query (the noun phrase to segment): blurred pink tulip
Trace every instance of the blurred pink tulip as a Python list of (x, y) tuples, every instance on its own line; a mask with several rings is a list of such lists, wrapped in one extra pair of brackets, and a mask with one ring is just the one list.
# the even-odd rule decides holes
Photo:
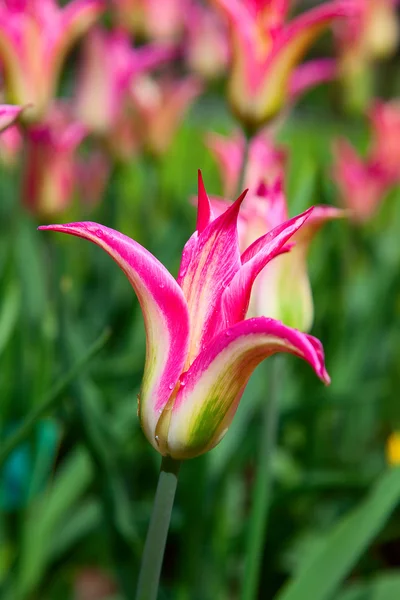
[(83, 205), (90, 209), (99, 204), (103, 197), (111, 172), (111, 166), (109, 157), (105, 153), (100, 150), (93, 150), (90, 154), (83, 158), (78, 157), (76, 161), (76, 185), (80, 199)]
[(371, 131), (371, 143), (366, 159), (359, 157), (353, 147), (345, 140), (338, 140), (334, 148), (335, 162), (333, 175), (338, 186), (342, 202), (346, 206), (351, 209), (352, 218), (357, 222), (364, 222), (371, 218), (385, 198), (392, 187), (400, 182), (400, 105), (398, 101), (386, 102), (376, 101), (369, 112)]
[(223, 214), (215, 218), (201, 178), (199, 182), (197, 227), (184, 248), (178, 278), (174, 279), (158, 259), (133, 240), (119, 232), (96, 223), (84, 222), (48, 226), (40, 228), (71, 234), (95, 243), (111, 256), (127, 277), (138, 297), (144, 317), (147, 343), (146, 360), (138, 410), (141, 425), (148, 440), (159, 453), (178, 459), (188, 459), (207, 452), (219, 443), (229, 428), (247, 383), (256, 366), (264, 359), (278, 352), (288, 352), (306, 360), (321, 380), (329, 384), (329, 376), (325, 367), (322, 345), (317, 339), (286, 326), (281, 322), (263, 317), (245, 320), (252, 287), (256, 278), (272, 259), (282, 252), (287, 242), (303, 225), (312, 214), (312, 209), (285, 222), (259, 239), (241, 254), (238, 243), (237, 220), (244, 193)]
[(399, 26), (396, 14), (396, 6), (399, 0), (351, 0), (355, 10), (352, 17), (337, 24), (336, 35), (338, 43), (339, 71), (345, 94), (344, 101), (348, 108), (361, 112), (365, 110), (373, 94), (371, 70), (374, 61), (388, 57), (395, 52), (399, 39)]
[[(280, 175), (282, 175), (286, 160), (286, 153), (284, 149), (276, 147), (268, 134), (262, 132), (250, 140), (248, 160), (245, 169), (243, 180), (244, 187), (249, 189), (252, 195), (262, 181), (266, 184), (271, 183)], [(239, 130), (229, 137), (210, 132), (206, 137), (207, 144), (217, 162), (222, 183), (223, 196), (228, 198), (236, 195), (239, 185), (239, 181), (244, 165), (245, 136)]]
[[(309, 246), (314, 236), (322, 225), (327, 221), (345, 216), (345, 211), (329, 206), (316, 206), (304, 225), (292, 238), (294, 245), (289, 252), (278, 256), (260, 273), (254, 284), (249, 307), (248, 316), (265, 316), (280, 320), (291, 327), (304, 331), (309, 331), (313, 321), (313, 302), (307, 267), (307, 255)], [(251, 141), (244, 177), (245, 185), (250, 189), (244, 201), (238, 224), (239, 246), (244, 253), (259, 237), (288, 220), (288, 209), (283, 187), (284, 164), (286, 157), (284, 150), (275, 147), (267, 134), (260, 134)], [(244, 155), (244, 139), (239, 135), (230, 139), (215, 135), (211, 136), (211, 145), (217, 157), (222, 179), (233, 187), (232, 177), (235, 173), (235, 185), (242, 166)], [(230, 204), (218, 198), (212, 198), (211, 202), (215, 214), (221, 214)], [(224, 195), (229, 186), (225, 182)]]
[[(229, 96), (232, 109), (244, 125), (251, 130), (255, 130), (273, 118), (283, 109), (290, 99), (290, 86), (296, 68), (309, 48), (320, 34), (339, 18), (353, 14), (353, 9), (347, 0), (338, 0), (325, 3), (297, 17), (289, 23), (285, 23), (289, 6), (289, 0), (212, 0), (227, 18), (229, 24), (232, 50), (232, 62), (229, 89)], [(325, 77), (319, 74), (317, 80)]]
[(29, 105), (22, 115), (25, 121), (37, 121), (43, 117), (54, 95), (60, 73), (66, 54), (77, 38), (83, 34), (95, 21), (103, 9), (105, 0), (74, 0), (63, 8), (58, 7), (54, 0), (0, 0), (0, 59), (3, 66), (6, 100), (22, 105)]
[(145, 76), (136, 79), (131, 88), (131, 96), (137, 115), (137, 125), (140, 138), (148, 152), (156, 156), (161, 155), (166, 152), (172, 141), (173, 137), (189, 106), (203, 89), (198, 77), (190, 76), (180, 80), (175, 80), (167, 78), (157, 80)]
[(117, 30), (109, 32), (100, 28), (96, 28), (86, 37), (79, 81), (76, 104), (76, 112), (78, 119), (84, 123), (91, 132), (104, 137), (111, 137), (124, 125), (130, 86), (135, 77), (141, 73), (157, 67), (174, 56), (175, 50), (158, 45), (149, 45), (138, 48), (133, 48), (128, 34), (122, 30)]
[(0, 104), (0, 160), (2, 164), (9, 168), (14, 166), (22, 146), (22, 137), (17, 126), (13, 124), (18, 120), (24, 108), (19, 106)]
[(355, 150), (345, 139), (336, 141), (334, 150), (335, 158), (333, 177), (338, 187), (342, 204), (350, 209), (350, 215), (355, 222), (365, 222), (373, 216), (385, 198), (392, 184), (384, 168), (379, 161), (371, 160), (364, 160), (358, 156)]
[(72, 120), (69, 112), (62, 107), (54, 107), (49, 113), (45, 121), (27, 128), (23, 175), (23, 202), (30, 211), (44, 219), (50, 218), (63, 212), (68, 206), (72, 200), (76, 185), (76, 151), (86, 134), (86, 130), (83, 125)]
[(184, 28), (185, 16), (189, 9), (191, 0), (111, 0), (111, 1), (118, 25), (142, 37), (163, 42), (176, 42), (180, 37)]
[(185, 41), (185, 54), (188, 65), (193, 72), (207, 80), (212, 80), (224, 74), (227, 70), (229, 58), (229, 54), (228, 31), (223, 21), (217, 13), (209, 8), (196, 4), (191, 4), (188, 10), (186, 20), (186, 25), (187, 33)]

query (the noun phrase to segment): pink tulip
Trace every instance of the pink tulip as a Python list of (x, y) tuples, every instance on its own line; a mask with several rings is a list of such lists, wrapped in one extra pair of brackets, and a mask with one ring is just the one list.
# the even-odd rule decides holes
[(207, 80), (212, 80), (224, 74), (227, 68), (229, 59), (229, 52), (228, 33), (223, 21), (216, 12), (204, 6), (196, 4), (192, 4), (187, 11), (186, 20), (186, 26), (187, 34), (185, 40), (185, 54), (188, 65), (192, 71)]
[(140, 74), (156, 67), (173, 57), (175, 51), (170, 48), (156, 45), (149, 45), (138, 48), (133, 48), (128, 34), (122, 30), (117, 30), (109, 32), (100, 28), (96, 28), (86, 36), (76, 104), (76, 111), (78, 119), (82, 121), (92, 133), (102, 136), (111, 138), (127, 120), (127, 115), (129, 100), (129, 90), (134, 78)]
[(104, 6), (104, 0), (74, 0), (63, 8), (59, 8), (54, 0), (0, 0), (0, 59), (3, 64), (6, 96), (9, 101), (22, 105), (30, 105), (23, 115), (25, 120), (36, 121), (43, 117), (54, 95), (59, 76), (66, 54), (77, 38), (85, 32), (98, 17)]
[(371, 68), (376, 60), (386, 58), (394, 53), (398, 44), (399, 36), (399, 28), (396, 13), (396, 6), (399, 0), (351, 0), (356, 10), (351, 18), (338, 23), (336, 33), (338, 44), (338, 53), (339, 71), (345, 94), (344, 99), (347, 106), (352, 110), (363, 112), (373, 96), (373, 83), (371, 75)]
[(335, 162), (333, 176), (338, 187), (341, 199), (343, 205), (350, 209), (350, 213), (353, 220), (360, 223), (367, 221), (372, 217), (382, 203), (391, 187), (392, 183), (385, 168), (378, 160), (364, 160), (359, 157), (353, 147), (345, 140), (338, 140), (335, 146)]
[(338, 186), (342, 203), (350, 209), (354, 221), (363, 222), (372, 217), (379, 207), (392, 187), (400, 182), (400, 104), (396, 101), (388, 102), (376, 101), (369, 112), (371, 132), (371, 143), (366, 159), (359, 157), (353, 147), (345, 140), (339, 140), (335, 147), (335, 157), (334, 178)]
[(88, 222), (46, 226), (42, 228), (71, 234), (89, 240), (103, 248), (123, 270), (137, 295), (143, 312), (147, 339), (146, 361), (139, 401), (139, 415), (142, 427), (150, 443), (162, 454), (178, 459), (195, 457), (213, 448), (222, 438), (228, 429), (251, 373), (262, 360), (277, 352), (289, 352), (306, 360), (325, 383), (330, 381), (325, 368), (322, 345), (317, 339), (290, 328), (277, 321), (262, 317), (245, 320), (253, 282), (268, 262), (283, 250), (288, 241), (312, 213), (312, 209), (282, 224), (258, 240), (242, 254), (239, 249), (237, 231), (237, 218), (245, 193), (219, 217), (215, 218), (201, 178), (199, 184), (197, 227), (184, 249), (178, 279), (174, 279), (158, 260), (135, 241), (116, 231), (95, 223)]
[[(302, 331), (310, 331), (313, 320), (313, 302), (307, 267), (307, 257), (309, 246), (320, 227), (327, 221), (343, 217), (346, 212), (330, 206), (316, 206), (304, 225), (293, 237), (294, 246), (291, 251), (276, 257), (258, 277), (253, 287), (248, 316), (265, 316), (280, 320), (286, 324)], [(245, 174), (245, 183), (249, 188), (249, 192), (244, 202), (239, 221), (239, 245), (242, 252), (251, 246), (255, 240), (288, 220), (287, 202), (283, 189), (283, 173), (286, 156), (283, 150), (274, 146), (267, 134), (259, 134), (250, 143), (249, 154)], [(229, 139), (213, 134), (211, 138), (214, 154), (219, 155), (219, 166), (223, 181), (232, 182), (233, 168), (236, 167), (235, 186), (244, 158), (244, 141), (240, 135)], [(212, 198), (212, 205), (215, 212), (220, 215), (230, 204), (218, 198)], [(224, 195), (228, 186), (224, 184)]]
[(137, 125), (140, 138), (147, 151), (156, 156), (160, 156), (166, 152), (172, 141), (173, 137), (189, 106), (200, 93), (202, 89), (200, 81), (193, 75), (180, 80), (175, 80), (167, 78), (157, 80), (145, 76), (136, 79), (131, 88), (131, 96), (137, 115)]
[[(276, 147), (266, 133), (262, 132), (250, 140), (249, 155), (244, 174), (244, 186), (250, 189), (252, 194), (262, 181), (266, 183), (272, 183), (278, 176), (282, 175), (286, 160), (286, 153), (284, 149)], [(239, 179), (243, 168), (244, 152), (246, 141), (241, 131), (237, 131), (229, 137), (213, 133), (206, 135), (206, 143), (216, 160), (222, 182), (223, 196), (227, 198), (235, 196), (239, 185)]]
[(190, 0), (111, 0), (116, 16), (117, 23), (122, 27), (142, 37), (164, 42), (176, 42), (183, 32), (185, 17), (190, 6)]
[(244, 125), (253, 131), (276, 116), (285, 106), (290, 98), (290, 85), (297, 66), (308, 49), (319, 35), (340, 17), (346, 17), (354, 12), (351, 4), (345, 0), (338, 0), (326, 3), (301, 15), (288, 23), (285, 23), (289, 4), (288, 0), (213, 0), (215, 4), (227, 18), (230, 26), (232, 53), (233, 54), (229, 88), (230, 102), (233, 110)]
[(0, 161), (7, 167), (12, 167), (15, 165), (17, 158), (22, 146), (22, 137), (17, 126), (13, 124), (18, 120), (24, 108), (19, 106), (9, 105), (0, 105)]
[(27, 128), (23, 175), (23, 202), (30, 211), (37, 215), (47, 219), (63, 212), (71, 202), (76, 184), (76, 168), (75, 155), (77, 148), (85, 136), (86, 131), (82, 124), (73, 121), (70, 114), (62, 106), (53, 109), (43, 123)]
[(376, 101), (370, 111), (370, 118), (373, 138), (371, 150), (371, 161), (379, 164), (385, 172), (388, 182), (394, 184), (400, 182), (400, 102), (396, 101), (386, 102)]

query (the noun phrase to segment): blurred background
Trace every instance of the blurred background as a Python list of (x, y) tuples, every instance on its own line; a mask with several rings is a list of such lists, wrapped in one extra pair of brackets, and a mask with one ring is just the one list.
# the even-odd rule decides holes
[[(241, 125), (234, 97), (227, 92), (239, 43), (224, 3), (195, 0), (111, 1), (1, 0), (0, 5), (0, 59), (4, 103), (24, 107), (17, 121), (0, 133), (0, 597), (5, 600), (121, 600), (133, 597), (161, 459), (144, 437), (136, 415), (145, 354), (145, 335), (139, 304), (127, 280), (109, 257), (87, 242), (36, 230), (39, 224), (92, 220), (124, 232), (146, 247), (176, 276), (183, 246), (195, 229), (197, 170), (201, 169), (209, 195), (224, 195), (224, 172), (210, 147), (209, 134), (238, 135)], [(182, 465), (163, 570), (159, 599), (395, 600), (400, 597), (400, 473), (396, 466), (400, 459), (400, 116), (399, 23), (395, 1), (349, 0), (356, 7), (353, 17), (331, 18), (307, 47), (306, 59), (329, 59), (329, 69), (303, 85), (301, 96), (285, 87), (280, 107), (256, 128), (286, 154), (284, 185), (290, 217), (317, 203), (347, 208), (346, 217), (324, 225), (311, 243), (307, 262), (314, 304), (312, 334), (322, 341), (332, 384), (325, 388), (306, 364), (287, 354), (279, 363), (278, 407), (273, 428), (265, 428), (264, 414), (269, 392), (269, 360), (259, 366), (250, 380), (230, 430), (217, 448)], [(264, 518), (254, 516), (257, 473), (267, 450), (269, 475)], [(247, 589), (249, 545), (257, 530), (260, 536), (254, 590)], [(282, 17), (286, 21), (315, 8), (316, 2), (297, 0)], [(242, 1), (254, 16), (278, 3)], [(266, 32), (282, 26), (274, 13), (267, 13)], [(227, 199), (232, 202), (241, 190), (236, 189)]]

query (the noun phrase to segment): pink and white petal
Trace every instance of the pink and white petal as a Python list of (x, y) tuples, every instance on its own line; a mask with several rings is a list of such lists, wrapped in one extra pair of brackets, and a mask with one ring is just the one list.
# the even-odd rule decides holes
[(198, 357), (188, 371), (181, 378), (181, 384), (169, 416), (167, 451), (172, 457), (179, 459), (191, 458), (206, 452), (218, 444), (226, 432), (233, 418), (246, 385), (253, 371), (262, 360), (278, 352), (285, 352), (293, 354), (307, 361), (321, 380), (327, 384), (331, 381), (324, 365), (324, 357), (322, 345), (317, 339), (290, 328), (275, 320), (260, 317), (239, 323), (233, 327), (220, 333)]
[(106, 4), (104, 0), (74, 0), (68, 4), (62, 9), (60, 34), (56, 42), (57, 47), (54, 58), (60, 63), (69, 49), (75, 42), (80, 37), (94, 24), (105, 8)]
[(240, 269), (233, 278), (231, 282), (224, 292), (222, 300), (222, 312), (221, 317), (226, 327), (229, 327), (245, 318), (249, 305), (253, 284), (257, 276), (267, 264), (267, 263), (280, 254), (286, 253), (288, 249), (286, 245), (289, 240), (302, 226), (308, 218), (314, 208), (312, 207), (303, 213), (279, 225), (265, 235), (254, 242), (242, 255), (242, 265)]
[(142, 426), (149, 440), (156, 449), (155, 430), (159, 417), (168, 400), (179, 378), (186, 360), (189, 336), (189, 317), (186, 302), (181, 290), (175, 280), (166, 269), (155, 257), (139, 244), (125, 235), (102, 225), (91, 222), (79, 222), (62, 225), (53, 225), (43, 226), (38, 229), (50, 230), (69, 234), (89, 240), (104, 249), (114, 260), (126, 275), (136, 293), (142, 309), (146, 331), (146, 360), (139, 404), (139, 414)]
[(186, 369), (190, 365), (199, 352), (217, 332), (221, 325), (219, 312), (222, 294), (241, 265), (238, 241), (237, 224), (238, 213), (245, 193), (219, 217), (211, 222), (199, 236), (196, 231), (186, 245), (178, 278), (178, 282), (182, 289), (187, 302), (190, 318), (190, 347), (187, 360)]
[(24, 107), (11, 105), (2, 104), (4, 105), (0, 105), (0, 133), (6, 129), (10, 126), (13, 125), (18, 118), (21, 113), (24, 109)]

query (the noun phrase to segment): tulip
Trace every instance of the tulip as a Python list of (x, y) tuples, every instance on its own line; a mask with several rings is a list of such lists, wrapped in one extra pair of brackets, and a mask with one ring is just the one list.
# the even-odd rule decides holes
[(275, 117), (286, 105), (290, 96), (290, 83), (296, 67), (316, 38), (337, 19), (353, 13), (351, 5), (344, 0), (328, 2), (299, 16), (289, 23), (285, 23), (289, 2), (285, 0), (214, 0), (215, 4), (226, 17), (230, 26), (230, 32), (232, 52), (232, 62), (229, 86), (229, 99), (234, 112), (247, 129), (255, 130)]
[(131, 96), (137, 115), (137, 123), (138, 131), (141, 141), (149, 153), (157, 157), (165, 153), (170, 145), (177, 128), (189, 106), (202, 90), (201, 84), (197, 77), (189, 76), (180, 80), (165, 79), (157, 80), (146, 76), (136, 79), (131, 88)]
[(112, 0), (113, 9), (115, 12), (118, 25), (142, 37), (164, 42), (176, 42), (183, 32), (185, 16), (189, 8), (189, 0)]
[[(310, 331), (313, 321), (313, 302), (307, 267), (307, 257), (309, 246), (317, 232), (325, 222), (345, 216), (345, 211), (329, 206), (316, 206), (304, 225), (293, 237), (294, 246), (291, 251), (276, 257), (258, 277), (254, 284), (247, 316), (265, 316), (280, 320), (289, 326), (304, 331)], [(287, 221), (288, 209), (285, 195), (283, 191), (283, 161), (285, 157), (283, 151), (274, 148), (271, 141), (263, 135), (259, 135), (250, 142), (249, 158), (245, 175), (245, 180), (250, 190), (244, 202), (238, 229), (239, 233), (239, 245), (242, 252), (251, 246), (259, 236)], [(212, 205), (215, 212), (220, 213), (226, 209), (229, 203), (217, 198), (212, 198)], [(237, 149), (236, 157), (241, 163), (243, 159), (243, 149)], [(254, 151), (264, 148), (264, 153)], [(223, 163), (219, 162), (223, 172)]]
[(63, 212), (71, 202), (76, 184), (76, 162), (75, 155), (77, 148), (86, 135), (86, 131), (82, 124), (72, 121), (70, 116), (61, 106), (52, 110), (45, 122), (29, 127), (26, 133), (26, 143), (23, 173), (23, 201), (27, 208), (36, 215), (47, 219)]
[(197, 456), (213, 448), (224, 436), (231, 422), (251, 373), (264, 358), (281, 351), (295, 354), (308, 362), (323, 382), (330, 383), (325, 367), (321, 343), (316, 339), (265, 317), (245, 319), (253, 281), (271, 259), (287, 249), (286, 244), (312, 213), (312, 209), (282, 224), (259, 239), (241, 254), (238, 246), (237, 218), (245, 193), (219, 217), (213, 218), (211, 205), (200, 176), (199, 182), (197, 228), (185, 246), (177, 281), (173, 278), (161, 263), (143, 247), (123, 234), (99, 224), (88, 222), (44, 226), (40, 228), (71, 234), (88, 240), (103, 248), (122, 269), (136, 292), (143, 312), (147, 339), (146, 361), (139, 399), (139, 418), (146, 436), (155, 449), (165, 456), (180, 460)]
[(227, 68), (229, 59), (229, 46), (228, 42), (227, 31), (222, 20), (216, 12), (197, 4), (191, 4), (187, 12), (186, 25), (187, 33), (185, 41), (185, 54), (188, 65), (192, 71), (207, 80), (212, 80), (224, 74)]
[(111, 138), (115, 135), (122, 122), (122, 129), (127, 120), (126, 116), (130, 85), (136, 76), (158, 66), (163, 62), (173, 57), (174, 51), (170, 48), (154, 45), (149, 45), (138, 48), (133, 48), (128, 34), (122, 30), (117, 30), (109, 32), (96, 27), (85, 39), (82, 66), (80, 73), (76, 105), (76, 113), (79, 120), (83, 122), (90, 131), (97, 135), (110, 138), (108, 141), (112, 142)]
[(388, 182), (394, 184), (400, 182), (400, 102), (396, 101), (388, 102), (376, 101), (370, 111), (369, 115), (371, 124), (373, 140), (371, 150), (371, 162), (379, 164), (384, 171)]
[(0, 58), (4, 71), (5, 94), (8, 101), (22, 105), (30, 105), (23, 116), (26, 121), (37, 121), (43, 117), (55, 93), (55, 89), (66, 54), (77, 38), (83, 34), (98, 17), (104, 6), (103, 0), (74, 0), (63, 8), (59, 8), (54, 0), (0, 0)]
[(383, 201), (391, 186), (384, 168), (379, 161), (363, 161), (357, 154), (353, 147), (345, 140), (338, 140), (335, 146), (335, 162), (333, 176), (338, 187), (342, 204), (350, 209), (351, 218), (356, 222), (361, 223), (370, 219)]
[(338, 43), (339, 64), (340, 76), (346, 92), (346, 101), (349, 108), (363, 111), (367, 105), (372, 94), (371, 67), (375, 61), (391, 56), (395, 51), (398, 43), (399, 35), (399, 29), (396, 14), (396, 8), (397, 0), (351, 0), (356, 10), (353, 16), (339, 24), (336, 31)]
[[(280, 175), (282, 175), (286, 160), (286, 153), (284, 149), (276, 147), (266, 133), (262, 132), (249, 142), (248, 158), (244, 174), (244, 187), (250, 188), (250, 193), (256, 189), (260, 182), (271, 183)], [(240, 175), (244, 167), (243, 163), (244, 159), (246, 140), (239, 130), (229, 137), (213, 133), (207, 134), (206, 143), (217, 163), (222, 183), (223, 197), (232, 197), (236, 194), (239, 184)]]

